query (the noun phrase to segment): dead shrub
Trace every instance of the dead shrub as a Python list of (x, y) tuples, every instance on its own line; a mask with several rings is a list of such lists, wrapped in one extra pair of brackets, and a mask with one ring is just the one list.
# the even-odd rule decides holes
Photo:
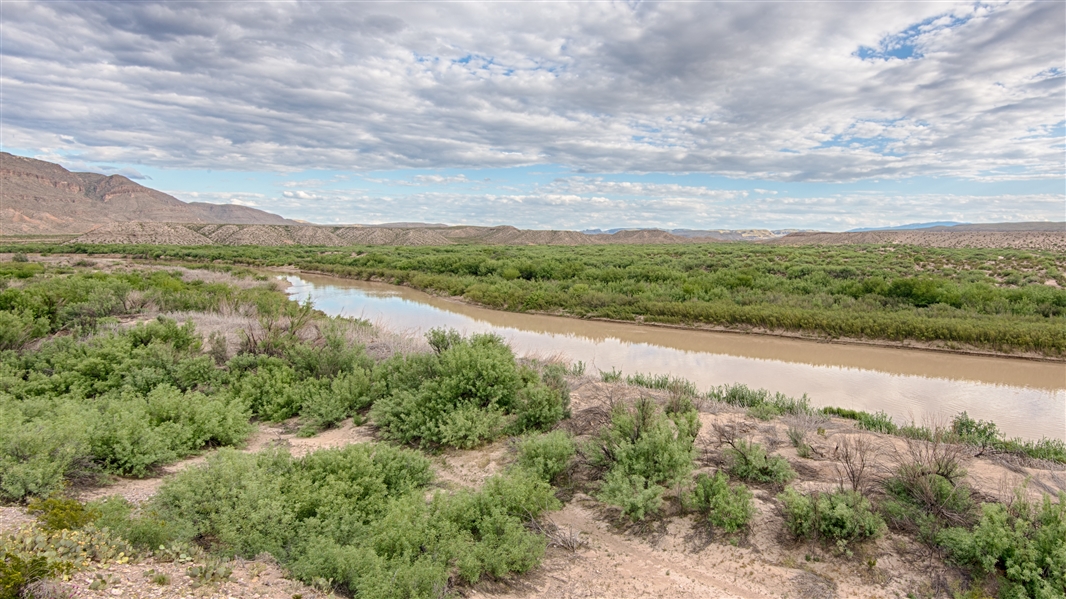
[(837, 461), (836, 468), (841, 490), (848, 484), (852, 491), (863, 493), (867, 486), (869, 477), (878, 455), (877, 447), (870, 435), (847, 435), (839, 442), (834, 453)]

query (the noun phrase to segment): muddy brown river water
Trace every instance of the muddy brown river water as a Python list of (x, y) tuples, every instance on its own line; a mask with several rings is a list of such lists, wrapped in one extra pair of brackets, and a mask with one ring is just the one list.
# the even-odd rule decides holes
[(760, 335), (689, 330), (496, 311), (430, 295), (404, 287), (345, 279), (301, 274), (287, 276), (290, 298), (309, 299), (326, 314), (359, 317), (398, 331), (422, 332), (434, 327), (450, 327), (466, 333), (495, 332), (509, 341), (516, 353), (546, 357), (561, 353), (567, 360), (584, 362), (589, 372), (619, 370), (627, 374), (638, 372), (676, 376), (692, 380), (702, 389), (721, 384), (740, 383), (796, 396), (806, 393), (814, 406), (834, 406), (871, 411), (884, 410), (899, 423), (944, 419), (965, 410), (974, 418), (994, 421), (1010, 437), (1066, 439), (1066, 363), (977, 356), (906, 349), (830, 343)]

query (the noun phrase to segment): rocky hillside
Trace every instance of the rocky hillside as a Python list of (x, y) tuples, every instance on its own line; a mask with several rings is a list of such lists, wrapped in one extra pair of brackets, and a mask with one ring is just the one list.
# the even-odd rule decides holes
[(292, 225), (297, 223), (267, 212), (243, 206), (183, 202), (167, 194), (143, 186), (123, 176), (72, 172), (56, 164), (0, 152), (0, 234), (7, 235), (75, 234), (84, 233), (103, 224), (121, 222), (227, 223)]
[(374, 245), (405, 246), (435, 246), (457, 244), (509, 245), (555, 245), (662, 244), (697, 243), (721, 241), (713, 238), (691, 238), (678, 236), (658, 230), (620, 231), (614, 234), (589, 235), (573, 231), (523, 230), (508, 226), (490, 227), (406, 228), (366, 226), (261, 225), (148, 223), (124, 222), (101, 225), (74, 239), (70, 243), (115, 244), (159, 243), (173, 245), (253, 245), (268, 246), (291, 245), (326, 246)]

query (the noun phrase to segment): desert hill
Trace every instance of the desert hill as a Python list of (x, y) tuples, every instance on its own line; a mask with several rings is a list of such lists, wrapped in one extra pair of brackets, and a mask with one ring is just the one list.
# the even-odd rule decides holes
[(980, 248), (1003, 248), (1066, 251), (1066, 225), (1062, 223), (999, 223), (1001, 224), (971, 225), (905, 230), (890, 230), (836, 233), (818, 232), (798, 232), (767, 242), (774, 245), (840, 245), (863, 244), (902, 244), (932, 247), (959, 248), (963, 247)]
[(71, 172), (57, 164), (0, 152), (0, 235), (31, 234), (78, 234), (108, 223), (137, 222), (227, 223), (293, 225), (297, 223), (273, 214), (243, 206), (184, 202), (162, 192), (145, 187), (121, 175)]
[(720, 240), (712, 238), (681, 237), (661, 230), (620, 231), (613, 234), (592, 235), (566, 230), (524, 230), (509, 226), (491, 227), (476, 226), (411, 228), (364, 226), (321, 226), (311, 225), (162, 223), (158, 222), (114, 222), (98, 226), (74, 239), (69, 243), (110, 244), (130, 244), (157, 243), (177, 245), (252, 245), (269, 246), (292, 245), (327, 246), (376, 245), (401, 246), (434, 246), (459, 244), (510, 245), (548, 245), (669, 244), (714, 242)]

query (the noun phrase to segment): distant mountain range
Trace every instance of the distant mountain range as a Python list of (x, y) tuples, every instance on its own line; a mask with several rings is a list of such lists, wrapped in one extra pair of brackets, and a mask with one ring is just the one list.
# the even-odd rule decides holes
[(896, 230), (908, 230), (923, 229), (939, 227), (952, 227), (965, 224), (960, 222), (950, 221), (935, 221), (937, 222), (917, 223), (913, 223), (890, 227), (879, 227), (857, 228), (846, 231), (847, 232), (889, 231)]
[(805, 229), (782, 229), (778, 230), (760, 229), (709, 229), (705, 230), (697, 229), (670, 229), (648, 228), (615, 228), (606, 230), (598, 229), (587, 229), (580, 232), (589, 235), (613, 235), (620, 232), (643, 231), (659, 231), (680, 237), (712, 239), (723, 241), (760, 241), (778, 238)]
[(1023, 222), (1003, 223), (962, 223), (951, 221), (939, 221), (935, 222), (907, 224), (893, 227), (852, 229), (845, 233), (859, 233), (864, 232), (887, 231), (924, 230), (935, 232), (940, 231), (963, 232), (1013, 232), (1032, 231), (1055, 232), (1061, 233), (1066, 232), (1066, 222), (1056, 221)]
[(121, 175), (108, 176), (94, 173), (71, 172), (57, 164), (0, 152), (0, 235), (34, 234), (80, 234), (104, 224), (120, 222), (172, 222), (176, 223), (297, 225), (294, 221), (258, 209), (231, 204), (187, 203), (162, 192), (142, 186)]

